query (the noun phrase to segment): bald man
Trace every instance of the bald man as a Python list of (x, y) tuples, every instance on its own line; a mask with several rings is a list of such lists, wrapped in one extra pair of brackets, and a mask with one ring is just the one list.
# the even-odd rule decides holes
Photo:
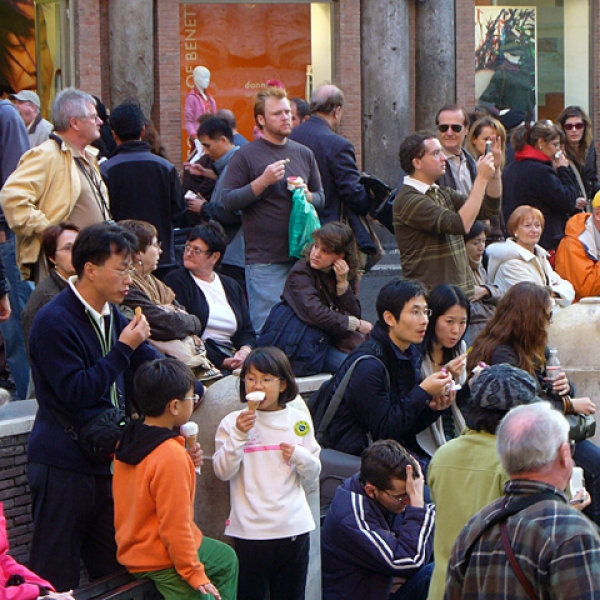
[(337, 133), (343, 112), (344, 102), (344, 93), (337, 87), (329, 84), (320, 86), (313, 92), (310, 105), (310, 119), (293, 129), (290, 138), (310, 148), (316, 157), (325, 194), (325, 206), (318, 211), (322, 224), (340, 219), (343, 206), (361, 216), (366, 215), (368, 208), (368, 198), (366, 190), (360, 181), (360, 173), (357, 166), (355, 152), (353, 144)]

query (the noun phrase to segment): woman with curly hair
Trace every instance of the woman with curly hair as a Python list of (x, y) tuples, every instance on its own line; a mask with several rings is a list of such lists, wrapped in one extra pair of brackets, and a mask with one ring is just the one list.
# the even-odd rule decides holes
[(581, 191), (581, 195), (591, 201), (600, 188), (598, 177), (597, 156), (593, 140), (593, 132), (592, 123), (586, 112), (580, 106), (569, 106), (560, 113), (557, 122), (563, 131), (566, 140), (565, 147), (565, 152), (578, 182)]
[[(552, 381), (547, 380), (546, 365), (548, 355), (548, 333), (552, 318), (552, 301), (547, 288), (523, 281), (512, 287), (500, 301), (495, 312), (473, 345), (467, 361), (468, 373), (481, 362), (492, 365), (506, 363), (526, 371), (536, 378), (539, 396), (550, 401), (555, 408), (567, 414), (580, 413), (588, 415), (596, 413), (596, 405), (587, 397), (573, 398), (575, 390), (563, 371)], [(600, 525), (600, 448), (589, 440), (576, 443), (574, 457), (575, 463), (584, 469), (586, 487), (591, 494), (592, 503), (585, 511), (596, 523)]]
[(372, 329), (372, 324), (361, 319), (361, 309), (356, 290), (359, 261), (356, 241), (351, 229), (345, 223), (334, 221), (328, 223), (313, 233), (314, 241), (309, 250), (306, 258), (298, 261), (291, 270), (286, 282), (282, 297), (299, 319), (311, 327), (324, 331), (331, 336), (330, 342), (323, 369), (327, 372), (336, 372), (348, 353), (357, 346)]

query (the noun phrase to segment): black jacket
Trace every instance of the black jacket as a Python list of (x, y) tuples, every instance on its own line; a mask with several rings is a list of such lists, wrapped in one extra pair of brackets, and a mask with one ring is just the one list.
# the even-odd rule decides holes
[[(437, 180), (437, 184), (442, 187), (448, 187), (457, 190), (456, 182), (450, 166), (447, 163), (445, 174)], [(467, 165), (471, 178), (471, 182), (473, 182), (477, 176), (477, 163), (473, 156), (467, 151), (463, 149)]]
[[(332, 381), (332, 392), (337, 388), (347, 370), (357, 357), (369, 354), (379, 357), (383, 364), (373, 360), (362, 360), (356, 367), (339, 408), (329, 428), (329, 447), (343, 452), (358, 455), (368, 446), (368, 433), (373, 440), (391, 438), (397, 440), (417, 455), (422, 454), (414, 436), (436, 420), (441, 415), (428, 407), (432, 396), (420, 387), (422, 355), (415, 345), (411, 345), (406, 353), (402, 353), (393, 344), (386, 329), (378, 321), (371, 333), (371, 339), (361, 345), (349, 355)], [(386, 388), (386, 368), (390, 379), (390, 390)]]
[[(175, 292), (177, 301), (185, 307), (189, 313), (195, 315), (200, 319), (202, 327), (200, 334), (204, 331), (209, 317), (209, 306), (205, 296), (196, 283), (188, 270), (183, 266), (167, 274), (165, 282)], [(231, 340), (234, 347), (238, 349), (244, 345), (254, 348), (256, 344), (256, 336), (250, 318), (247, 303), (242, 289), (234, 279), (223, 275), (219, 275), (228, 301), (233, 311), (237, 321), (237, 329)]]

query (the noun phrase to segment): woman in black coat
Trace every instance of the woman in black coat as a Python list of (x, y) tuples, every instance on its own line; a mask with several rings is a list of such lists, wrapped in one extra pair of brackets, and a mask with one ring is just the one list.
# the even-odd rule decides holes
[(256, 337), (250, 318), (246, 299), (243, 291), (237, 282), (229, 277), (217, 274), (215, 270), (223, 256), (226, 246), (225, 235), (222, 227), (215, 220), (192, 228), (185, 246), (184, 259), (184, 266), (169, 273), (164, 281), (175, 292), (177, 301), (183, 305), (189, 313), (196, 315), (202, 323), (201, 337), (205, 343), (208, 357), (219, 369), (232, 370), (241, 368), (247, 356), (256, 345)]

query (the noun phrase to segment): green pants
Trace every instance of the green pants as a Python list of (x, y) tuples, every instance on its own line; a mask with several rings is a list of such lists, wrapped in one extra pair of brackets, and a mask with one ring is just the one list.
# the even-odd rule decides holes
[[(199, 561), (205, 566), (206, 575), (219, 591), (223, 600), (237, 600), (237, 594), (238, 574), (239, 570), (237, 557), (234, 550), (225, 543), (204, 536), (198, 552)], [(168, 600), (213, 600), (214, 596), (210, 594), (206, 595), (190, 586), (174, 568), (133, 574), (138, 578), (147, 578), (153, 580), (159, 592)]]

